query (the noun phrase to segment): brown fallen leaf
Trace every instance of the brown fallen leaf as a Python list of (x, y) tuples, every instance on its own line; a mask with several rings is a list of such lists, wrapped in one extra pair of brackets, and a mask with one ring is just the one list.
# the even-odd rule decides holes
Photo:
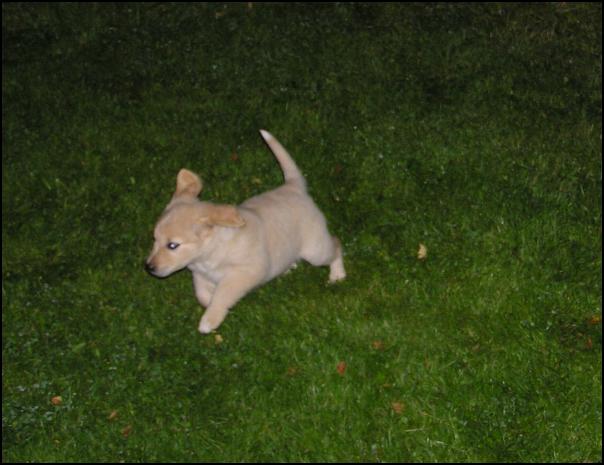
[(118, 415), (118, 411), (117, 410), (112, 410), (108, 416), (108, 420), (110, 421), (114, 421), (113, 420), (117, 419)]
[(376, 341), (372, 341), (371, 345), (374, 350), (384, 350), (385, 346), (384, 342), (380, 340), (374, 340)]
[(122, 429), (121, 432), (121, 433), (124, 438), (128, 438), (131, 433), (133, 428), (132, 425), (128, 425)]
[(417, 254), (417, 258), (420, 260), (424, 260), (426, 259), (428, 254), (428, 250), (426, 246), (420, 242), (419, 247)]
[(347, 366), (346, 362), (342, 361), (340, 361), (337, 366), (336, 368), (339, 375), (342, 376), (344, 375), (347, 368)]
[(404, 403), (400, 402), (392, 402), (391, 405), (392, 410), (398, 415), (402, 414), (404, 412), (405, 408), (405, 407)]
[(63, 401), (61, 396), (55, 396), (51, 398), (51, 403), (56, 406), (57, 406), (61, 405)]

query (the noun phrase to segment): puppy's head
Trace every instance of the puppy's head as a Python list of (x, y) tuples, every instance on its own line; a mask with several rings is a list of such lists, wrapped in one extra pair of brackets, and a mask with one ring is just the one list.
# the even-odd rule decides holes
[(229, 205), (216, 205), (209, 202), (198, 201), (197, 197), (201, 191), (202, 184), (198, 176), (187, 170), (183, 169), (178, 173), (176, 190), (170, 202), (161, 216), (155, 227), (154, 234), (154, 243), (152, 251), (146, 262), (146, 268), (148, 272), (158, 277), (166, 277), (196, 261), (200, 260), (212, 250), (220, 245), (216, 240), (221, 228), (240, 228), (246, 224), (235, 206)]

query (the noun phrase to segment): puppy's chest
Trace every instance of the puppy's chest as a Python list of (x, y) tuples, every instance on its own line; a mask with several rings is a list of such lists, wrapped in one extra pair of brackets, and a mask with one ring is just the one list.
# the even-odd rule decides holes
[(198, 273), (208, 280), (214, 283), (218, 283), (223, 277), (224, 273), (219, 269), (217, 265), (209, 261), (200, 261), (192, 263), (187, 267), (193, 272)]

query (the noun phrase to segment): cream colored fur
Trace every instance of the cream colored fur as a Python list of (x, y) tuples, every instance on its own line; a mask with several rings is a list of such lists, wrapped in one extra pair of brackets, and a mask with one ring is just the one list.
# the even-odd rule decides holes
[(175, 193), (155, 226), (153, 249), (146, 263), (147, 271), (158, 277), (165, 277), (185, 267), (191, 271), (197, 299), (206, 310), (199, 324), (199, 331), (205, 334), (215, 330), (222, 322), (230, 309), (248, 292), (290, 269), (301, 258), (316, 266), (330, 265), (329, 281), (333, 282), (346, 278), (340, 241), (329, 233), (324, 216), (307, 193), (304, 177), (282, 145), (267, 131), (261, 130), (261, 134), (281, 165), (285, 181), (282, 186), (251, 198), (238, 206), (218, 204), (197, 200), (203, 186), (198, 176), (184, 168), (178, 173)]

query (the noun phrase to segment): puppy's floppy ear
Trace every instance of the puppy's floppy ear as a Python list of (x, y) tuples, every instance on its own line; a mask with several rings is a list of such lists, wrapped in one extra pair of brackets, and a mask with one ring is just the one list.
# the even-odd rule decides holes
[(182, 196), (194, 198), (198, 196), (202, 189), (202, 183), (199, 177), (194, 173), (186, 169), (181, 169), (177, 176), (177, 183), (175, 192), (172, 198), (182, 197)]
[(205, 222), (214, 225), (237, 228), (243, 227), (246, 223), (235, 206), (231, 205), (213, 205), (208, 216), (204, 218)]

